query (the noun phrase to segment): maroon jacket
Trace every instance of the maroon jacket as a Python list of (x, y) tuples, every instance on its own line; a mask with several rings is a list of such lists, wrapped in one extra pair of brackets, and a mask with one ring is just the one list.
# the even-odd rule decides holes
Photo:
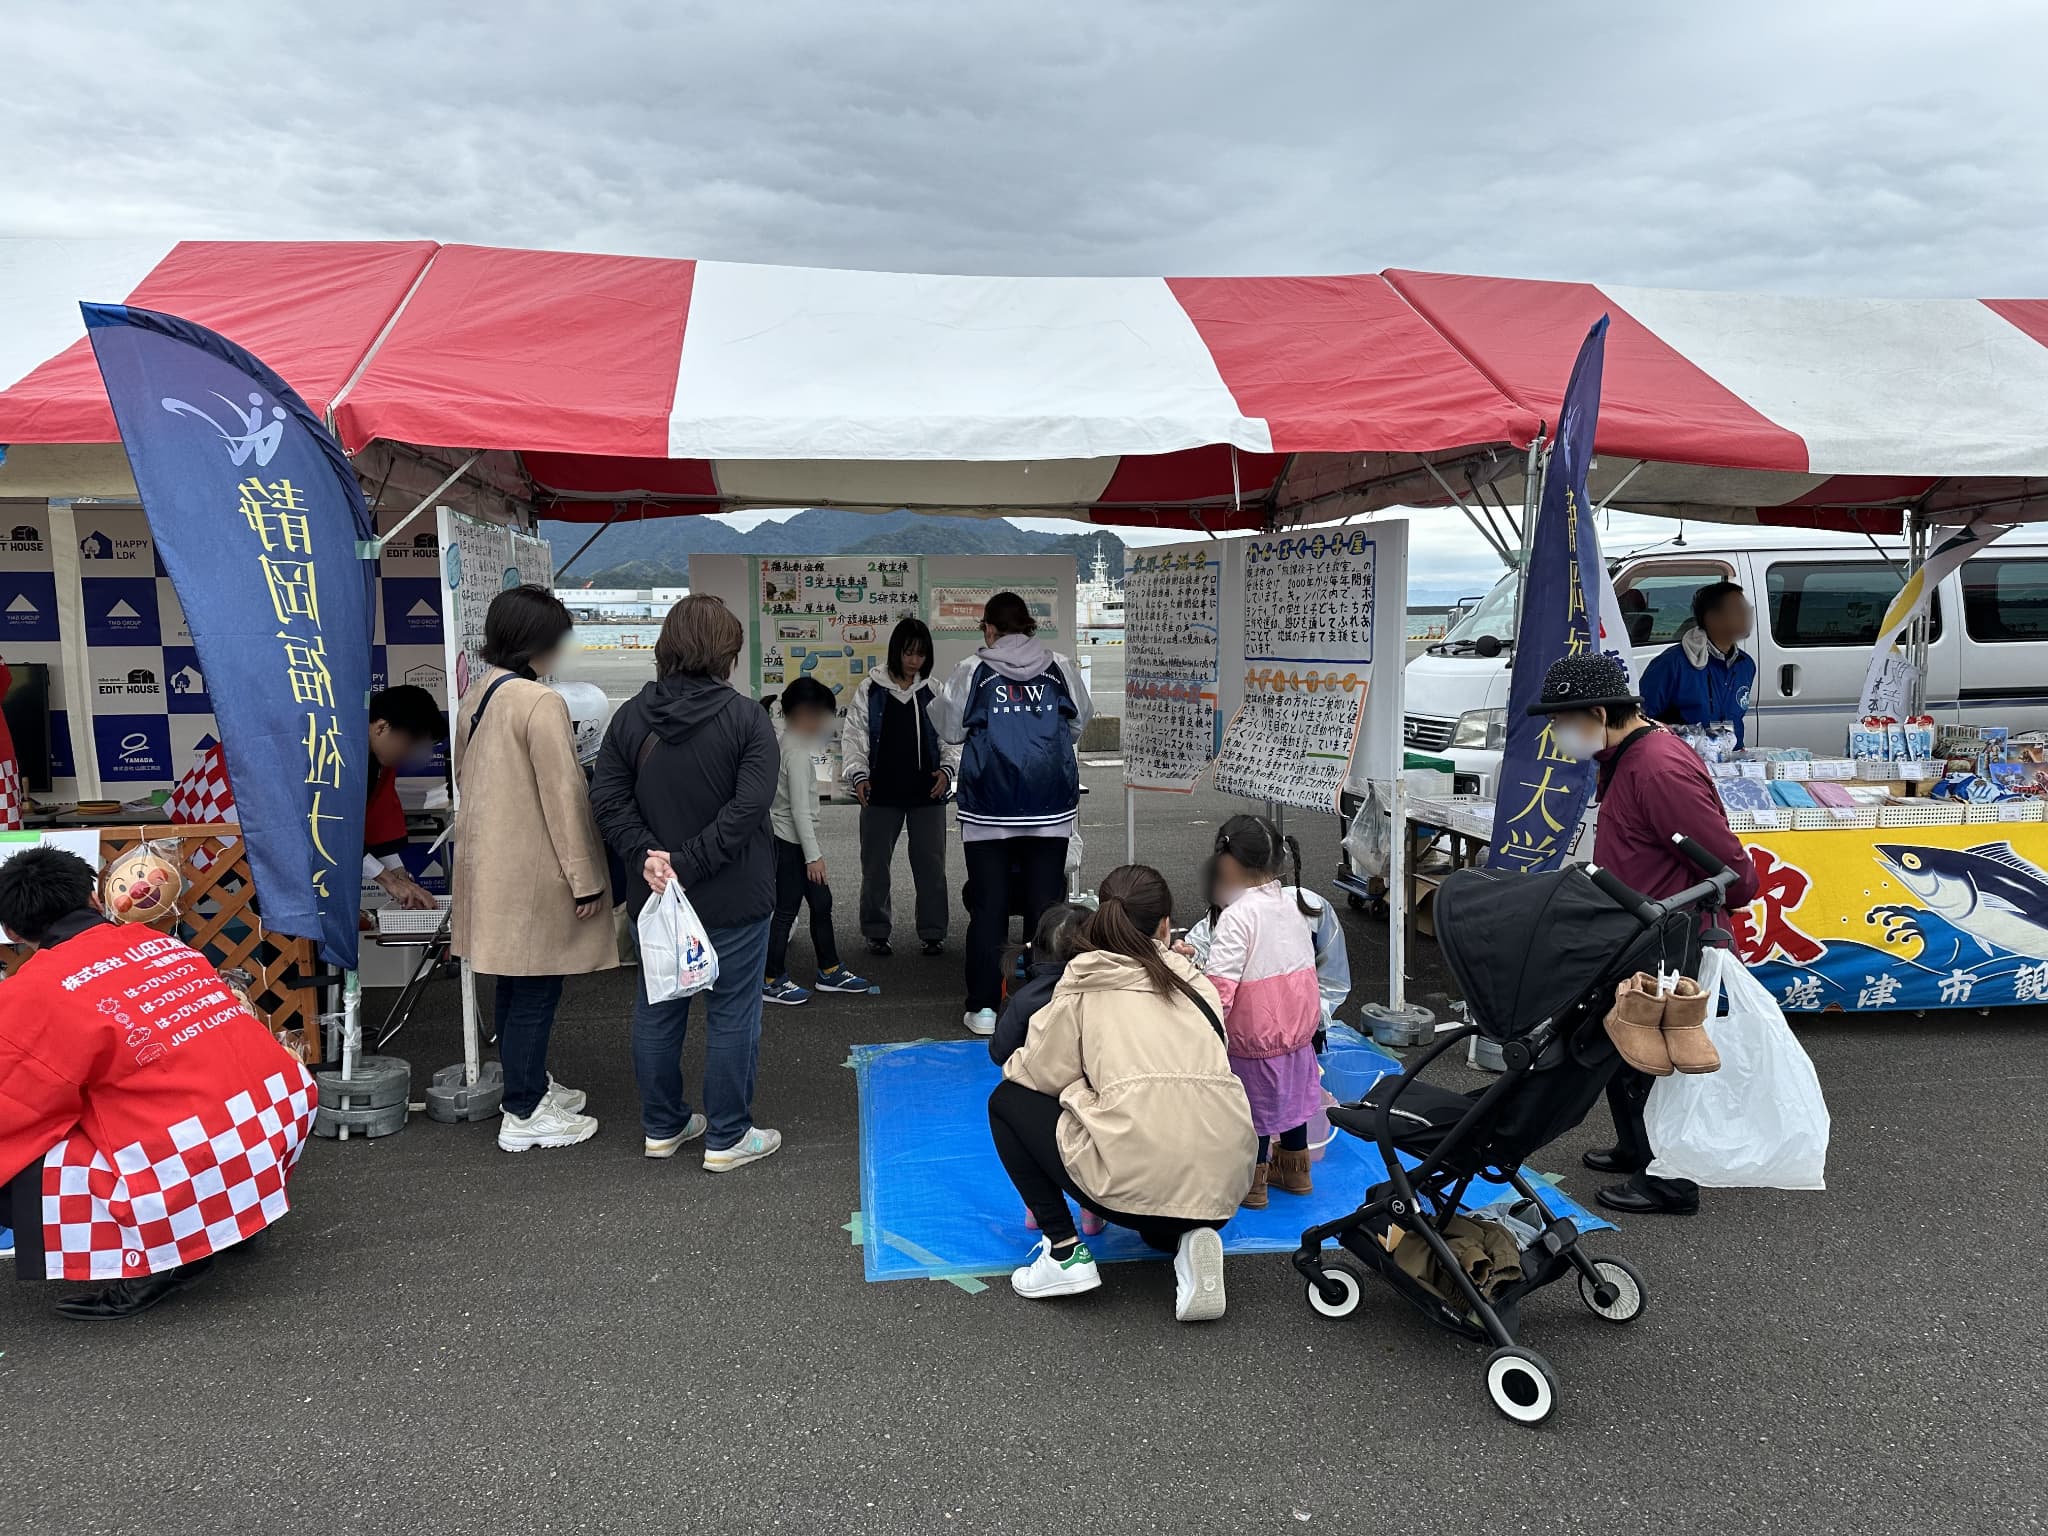
[(1757, 895), (1758, 883), (1751, 859), (1731, 829), (1712, 778), (1701, 759), (1672, 732), (1651, 725), (1595, 755), (1600, 768), (1599, 812), (1593, 862), (1612, 871), (1627, 886), (1652, 899), (1666, 899), (1705, 877), (1671, 842), (1675, 834), (1687, 835), (1738, 874), (1725, 900), (1731, 910), (1746, 906)]

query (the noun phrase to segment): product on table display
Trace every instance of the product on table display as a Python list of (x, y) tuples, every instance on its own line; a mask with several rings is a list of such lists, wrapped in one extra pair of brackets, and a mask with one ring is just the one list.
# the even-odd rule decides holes
[(144, 844), (117, 857), (108, 864), (101, 877), (101, 899), (107, 917), (115, 922), (152, 924), (174, 915), (185, 885), (176, 860), (176, 844)]

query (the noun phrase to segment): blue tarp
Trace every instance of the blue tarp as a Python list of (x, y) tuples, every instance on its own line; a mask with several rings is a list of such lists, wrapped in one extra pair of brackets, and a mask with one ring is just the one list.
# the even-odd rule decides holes
[[(1023, 1209), (992, 1147), (985, 1104), (1000, 1075), (981, 1040), (857, 1046), (851, 1060), (859, 1084), (861, 1212), (853, 1229), (862, 1244), (868, 1280), (1003, 1274), (1027, 1257), (1035, 1238), (1025, 1227)], [(1338, 1218), (1362, 1204), (1367, 1189), (1385, 1178), (1384, 1166), (1371, 1144), (1338, 1132), (1315, 1167), (1315, 1193), (1304, 1197), (1275, 1192), (1264, 1211), (1242, 1211), (1222, 1230), (1227, 1253), (1293, 1252), (1304, 1228)], [(1401, 1064), (1341, 1024), (1332, 1033), (1324, 1067), (1326, 1087), (1342, 1101), (1356, 1101), (1382, 1073), (1398, 1072)], [(1158, 1259), (1133, 1233), (1113, 1227), (1088, 1243), (1099, 1261)], [(1589, 1230), (1607, 1226), (1551, 1187), (1544, 1200)], [(1509, 1193), (1499, 1186), (1474, 1185), (1467, 1206), (1482, 1209)]]

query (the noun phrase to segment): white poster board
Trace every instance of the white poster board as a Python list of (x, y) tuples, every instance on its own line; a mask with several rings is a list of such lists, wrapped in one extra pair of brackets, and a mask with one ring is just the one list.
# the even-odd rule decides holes
[(452, 699), (458, 701), (480, 669), (485, 617), (491, 600), (504, 590), (529, 582), (552, 589), (552, 556), (546, 541), (499, 523), (485, 521), (442, 505), (436, 509), (440, 554), (441, 618), (448, 684)]
[(1120, 734), (1127, 788), (1189, 792), (1222, 746), (1222, 728), (1241, 702), (1242, 669), (1223, 665), (1241, 649), (1235, 594), (1242, 552), (1241, 541), (1205, 541), (1183, 545), (1145, 548), (1132, 554), (1126, 565), (1124, 589), (1126, 696)]
[(1398, 707), (1390, 726), (1372, 706), (1375, 692), (1398, 696), (1398, 687), (1374, 688), (1376, 655), (1396, 670), (1404, 665), (1406, 523), (1388, 522), (1356, 527), (1299, 532), (1242, 541), (1240, 670), (1243, 698), (1227, 727), (1213, 782), (1225, 793), (1334, 813), (1357, 760), (1400, 751)]

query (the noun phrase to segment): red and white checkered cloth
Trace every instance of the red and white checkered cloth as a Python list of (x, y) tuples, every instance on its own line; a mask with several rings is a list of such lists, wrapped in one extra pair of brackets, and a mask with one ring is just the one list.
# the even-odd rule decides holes
[(297, 1062), (263, 1082), (261, 1096), (243, 1091), (206, 1116), (195, 1115), (169, 1128), (172, 1152), (152, 1165), (139, 1141), (115, 1153), (112, 1162), (83, 1138), (70, 1137), (50, 1149), (43, 1162), (43, 1209), (46, 1276), (53, 1280), (97, 1280), (153, 1274), (206, 1257), (258, 1233), (287, 1212), (286, 1179), (303, 1150), (318, 1097), (311, 1078)]
[(17, 764), (13, 758), (0, 758), (0, 831), (22, 831), (25, 798)]
[(192, 766), (173, 788), (165, 803), (165, 811), (169, 822), (184, 825), (209, 825), (238, 822), (235, 803), (221, 746), (216, 742), (203, 751)]

